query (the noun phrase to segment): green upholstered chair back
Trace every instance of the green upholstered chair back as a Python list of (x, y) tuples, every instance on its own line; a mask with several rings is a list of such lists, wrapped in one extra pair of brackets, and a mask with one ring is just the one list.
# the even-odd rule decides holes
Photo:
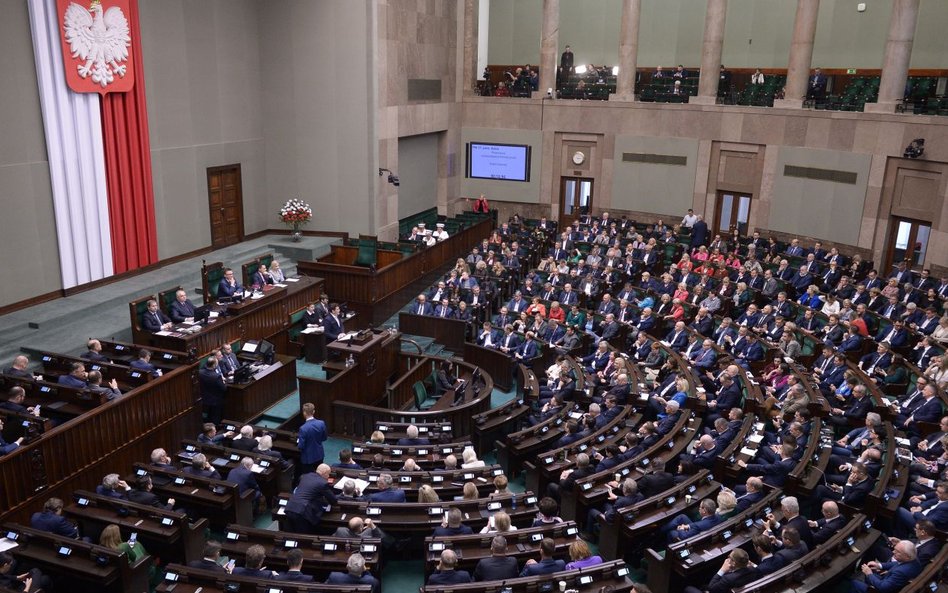
[(251, 278), (256, 271), (259, 265), (258, 259), (254, 257), (254, 259), (241, 264), (241, 277), (243, 286), (248, 287), (252, 285)]
[(359, 239), (357, 256), (355, 261), (355, 265), (364, 266), (366, 267), (376, 265), (377, 259), (378, 242), (375, 236), (360, 235)]
[(130, 314), (132, 326), (140, 330), (143, 316), (147, 310), (147, 304), (149, 300), (155, 299), (155, 295), (147, 295), (130, 302)]
[(218, 285), (224, 276), (224, 267), (221, 261), (210, 264), (204, 264), (202, 271), (202, 286), (204, 293), (204, 304), (210, 304), (216, 301)]
[(413, 391), (416, 410), (423, 410), (426, 406), (426, 401), (428, 396), (427, 391), (424, 385), (421, 381), (419, 381), (413, 384)]
[(184, 288), (178, 285), (177, 287), (167, 290), (158, 293), (159, 308), (167, 314), (170, 306), (176, 299), (176, 292)]
[(288, 329), (288, 337), (291, 342), (299, 342), (300, 333), (302, 329), (301, 322), (306, 309), (305, 307), (291, 313), (289, 321), (290, 321), (290, 325)]

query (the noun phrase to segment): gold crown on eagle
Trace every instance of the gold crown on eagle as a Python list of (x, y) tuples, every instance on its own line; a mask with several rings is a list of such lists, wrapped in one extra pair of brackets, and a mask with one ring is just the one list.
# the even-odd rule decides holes
[(90, 5), (90, 10), (96, 7), (97, 6), (101, 5), (101, 0), (91, 0)]

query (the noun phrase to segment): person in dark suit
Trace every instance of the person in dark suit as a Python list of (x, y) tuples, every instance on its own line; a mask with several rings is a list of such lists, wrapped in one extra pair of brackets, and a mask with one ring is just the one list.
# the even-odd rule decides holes
[(472, 581), (471, 576), (467, 571), (460, 570), (456, 570), (457, 560), (457, 554), (452, 550), (443, 550), (436, 570), (430, 576), (428, 582), (428, 586), (451, 585), (469, 583)]
[(301, 476), (299, 484), (289, 499), (286, 506), (287, 526), (290, 532), (316, 534), (321, 517), (328, 507), (335, 505), (337, 501), (328, 479), (331, 473), (331, 469), (328, 465), (320, 464), (314, 472), (305, 473)]
[(448, 537), (458, 535), (471, 535), (473, 531), (470, 526), (463, 524), (461, 511), (457, 507), (452, 507), (447, 513), (445, 518), (439, 526), (434, 529), (433, 537)]
[(103, 385), (102, 372), (93, 370), (86, 375), (88, 380), (87, 389), (96, 395), (105, 396), (106, 400), (110, 401), (122, 395), (116, 379), (112, 378), (108, 384)]
[(176, 500), (170, 497), (165, 505), (160, 498), (152, 492), (153, 486), (152, 478), (148, 475), (138, 476), (136, 484), (136, 489), (130, 490), (127, 494), (128, 500), (135, 503), (150, 506), (167, 510), (172, 510)]
[(10, 377), (30, 380), (34, 380), (34, 376), (28, 369), (30, 361), (28, 357), (24, 355), (19, 355), (15, 357), (11, 366), (3, 371), (3, 374)]
[(298, 548), (293, 548), (287, 552), (286, 559), (288, 567), (287, 571), (280, 572), (277, 576), (277, 580), (300, 582), (314, 582), (314, 578), (301, 572), (304, 556), (304, 552)]
[(813, 75), (809, 79), (807, 91), (807, 99), (819, 100), (822, 99), (825, 95), (827, 84), (827, 77), (822, 72), (820, 68), (816, 68)]
[(32, 528), (43, 531), (70, 538), (78, 539), (79, 535), (78, 528), (73, 524), (69, 522), (62, 516), (63, 508), (63, 500), (53, 497), (44, 502), (43, 512), (37, 512), (32, 515), (30, 524)]
[(168, 310), (171, 321), (178, 323), (182, 322), (189, 318), (192, 319), (195, 315), (195, 308), (192, 302), (187, 297), (185, 290), (177, 290), (175, 297), (175, 301), (171, 303)]
[(130, 362), (129, 366), (134, 369), (150, 374), (154, 377), (161, 376), (161, 371), (150, 362), (152, 355), (151, 351), (144, 349), (139, 350), (138, 358)]
[(702, 216), (698, 214), (697, 220), (692, 227), (692, 231), (690, 245), (691, 249), (694, 249), (701, 245), (705, 245), (707, 243), (708, 231), (708, 227)]
[(253, 473), (252, 469), (254, 462), (251, 457), (243, 457), (238, 466), (231, 470), (227, 476), (226, 481), (239, 485), (239, 494), (243, 495), (248, 490), (254, 492), (254, 509), (258, 509), (264, 501), (262, 493)]
[[(0, 433), (0, 456), (13, 452), (24, 442), (25, 438), (23, 435), (12, 442), (7, 442)], [(0, 415), (0, 432), (3, 428), (3, 417)]]
[(259, 288), (263, 288), (267, 285), (273, 285), (274, 281), (268, 270), (266, 265), (260, 264), (256, 272), (253, 273), (251, 277), (251, 285)]
[(244, 290), (242, 286), (235, 277), (234, 271), (230, 268), (225, 268), (223, 277), (218, 285), (217, 294), (217, 298), (224, 297), (232, 298), (236, 295), (242, 295)]
[(540, 545), (540, 560), (528, 559), (524, 567), (519, 576), (524, 577), (548, 575), (557, 572), (565, 571), (565, 561), (554, 558), (555, 550), (555, 541), (550, 538), (542, 538)]
[(675, 483), (673, 475), (665, 470), (665, 462), (661, 459), (656, 459), (651, 462), (652, 471), (647, 473), (636, 481), (640, 493), (646, 498), (653, 496), (674, 486)]
[(208, 461), (206, 456), (202, 453), (196, 453), (191, 461), (191, 464), (182, 468), (182, 472), (199, 477), (218, 480), (222, 479), (220, 475)]
[(327, 434), (325, 422), (315, 418), (315, 406), (311, 402), (302, 405), (302, 413), (304, 421), (299, 430), (297, 444), (300, 451), (300, 470), (301, 475), (312, 471), (312, 469), (323, 462), (325, 454), (323, 444), (327, 439)]
[(378, 593), (380, 589), (379, 581), (370, 572), (365, 569), (365, 558), (358, 552), (351, 555), (347, 563), (347, 573), (335, 572), (331, 572), (325, 584), (359, 585), (367, 584), (372, 586), (374, 593)]
[(203, 557), (197, 560), (193, 560), (188, 563), (188, 567), (222, 573), (230, 572), (225, 565), (220, 565), (221, 545), (218, 541), (209, 540), (205, 545), (203, 551)]
[(87, 351), (81, 354), (80, 357), (91, 362), (100, 362), (107, 363), (111, 361), (106, 356), (102, 354), (102, 345), (100, 341), (96, 339), (90, 339), (87, 344)]
[(428, 438), (419, 438), (419, 430), (417, 426), (413, 425), (409, 425), (406, 429), (406, 437), (400, 438), (397, 442), (398, 446), (403, 446), (426, 445), (431, 443)]
[(842, 502), (855, 508), (859, 508), (863, 506), (874, 485), (873, 481), (869, 477), (866, 465), (859, 462), (854, 462), (848, 479), (844, 486), (834, 484), (827, 486), (822, 484), (816, 487), (812, 496), (814, 500), (826, 500)]
[(266, 555), (266, 549), (261, 545), (258, 544), (249, 546), (245, 553), (245, 557), (244, 566), (232, 569), (232, 574), (236, 576), (243, 576), (269, 580), (275, 578), (276, 574), (274, 571), (266, 570), (263, 565)]
[(142, 316), (141, 325), (144, 330), (154, 333), (172, 328), (172, 320), (160, 310), (157, 301), (150, 299), (147, 303), (147, 311)]
[(851, 579), (851, 590), (856, 593), (864, 593), (872, 586), (878, 593), (895, 593), (902, 590), (909, 582), (920, 574), (923, 568), (917, 557), (916, 545), (908, 540), (902, 540), (896, 544), (893, 550), (893, 558), (890, 562), (881, 563), (877, 561), (871, 561), (862, 565), (860, 569), (865, 577), (864, 581)]
[[(757, 570), (751, 567), (747, 552), (739, 548), (732, 551), (724, 561), (721, 568), (712, 578), (708, 585), (702, 590), (706, 593), (729, 593), (756, 579)], [(684, 589), (684, 593), (700, 593), (703, 591), (693, 586), (688, 586)]]
[(216, 425), (220, 423), (223, 417), (224, 398), (227, 391), (226, 383), (218, 368), (219, 363), (217, 358), (212, 356), (207, 361), (204, 367), (199, 369), (198, 376), (199, 389), (202, 400), (202, 407), (208, 421)]
[(338, 339), (339, 335), (345, 332), (342, 319), (340, 306), (333, 302), (330, 306), (330, 313), (322, 321), (327, 343), (333, 342)]
[(773, 555), (773, 544), (771, 540), (767, 535), (759, 534), (752, 538), (753, 546), (755, 553), (759, 559), (758, 563), (753, 567), (755, 570), (755, 580), (767, 575), (785, 566), (782, 558)]
[[(301, 320), (301, 324), (306, 328), (310, 328), (322, 326), (322, 320), (324, 316), (317, 311), (317, 303), (309, 303), (303, 313)], [(326, 314), (328, 315), (328, 310)]]
[(808, 525), (813, 533), (813, 541), (816, 546), (821, 545), (827, 541), (841, 529), (846, 524), (847, 520), (844, 516), (840, 515), (837, 503), (831, 500), (823, 502), (821, 508), (822, 518), (815, 521), (808, 521)]
[(376, 481), (378, 491), (369, 495), (367, 499), (369, 502), (380, 503), (392, 502), (397, 503), (402, 503), (406, 502), (406, 495), (403, 489), (393, 487), (394, 481), (392, 475), (387, 473), (381, 473)]
[(938, 530), (948, 530), (948, 481), (941, 481), (936, 484), (935, 492), (936, 497), (924, 501), (907, 509), (903, 507), (898, 509), (895, 521), (895, 531), (897, 536), (909, 536), (913, 530), (916, 523), (922, 520), (931, 521)]
[(87, 374), (83, 363), (79, 362), (75, 362), (71, 364), (70, 371), (68, 374), (60, 375), (58, 379), (58, 384), (78, 389), (85, 389), (87, 386)]
[(739, 466), (746, 469), (750, 474), (761, 477), (766, 484), (776, 487), (782, 487), (796, 463), (792, 457), (796, 448), (793, 444), (785, 444), (781, 446), (780, 455), (780, 459), (772, 463), (753, 463), (749, 464), (742, 460), (737, 461)]
[(222, 375), (230, 377), (240, 365), (240, 363), (230, 344), (226, 343), (221, 346), (221, 354), (219, 360), (219, 368)]
[(476, 566), (473, 575), (473, 581), (500, 581), (517, 578), (519, 571), (516, 558), (506, 556), (507, 550), (507, 541), (505, 537), (498, 535), (491, 540), (491, 556), (480, 560)]

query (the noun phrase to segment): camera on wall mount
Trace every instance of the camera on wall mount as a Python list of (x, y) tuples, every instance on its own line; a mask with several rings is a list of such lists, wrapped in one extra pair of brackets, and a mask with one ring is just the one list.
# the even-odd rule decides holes
[(400, 187), (400, 182), (399, 177), (390, 170), (383, 168), (379, 168), (379, 176), (382, 176), (384, 172), (388, 173), (387, 181), (391, 184), (396, 187)]
[(921, 138), (913, 140), (905, 149), (903, 155), (904, 158), (917, 159), (923, 155), (925, 150), (925, 139)]

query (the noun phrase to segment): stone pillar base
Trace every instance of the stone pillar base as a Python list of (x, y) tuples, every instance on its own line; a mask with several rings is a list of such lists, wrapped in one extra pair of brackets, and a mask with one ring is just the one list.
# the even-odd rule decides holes
[(698, 105), (717, 105), (717, 98), (714, 96), (706, 96), (698, 95), (689, 97), (688, 102), (689, 104)]
[(608, 96), (608, 101), (625, 102), (635, 102), (635, 99), (634, 95), (620, 95), (617, 93), (613, 93)]
[(804, 101), (803, 99), (775, 99), (773, 107), (776, 108), (802, 109)]
[(869, 113), (896, 113), (896, 108), (899, 103), (897, 102), (879, 102), (877, 103), (866, 103), (864, 107), (864, 112)]
[(555, 93), (552, 97), (548, 95), (547, 91), (543, 90), (536, 91), (532, 91), (530, 99), (542, 99), (555, 100)]

